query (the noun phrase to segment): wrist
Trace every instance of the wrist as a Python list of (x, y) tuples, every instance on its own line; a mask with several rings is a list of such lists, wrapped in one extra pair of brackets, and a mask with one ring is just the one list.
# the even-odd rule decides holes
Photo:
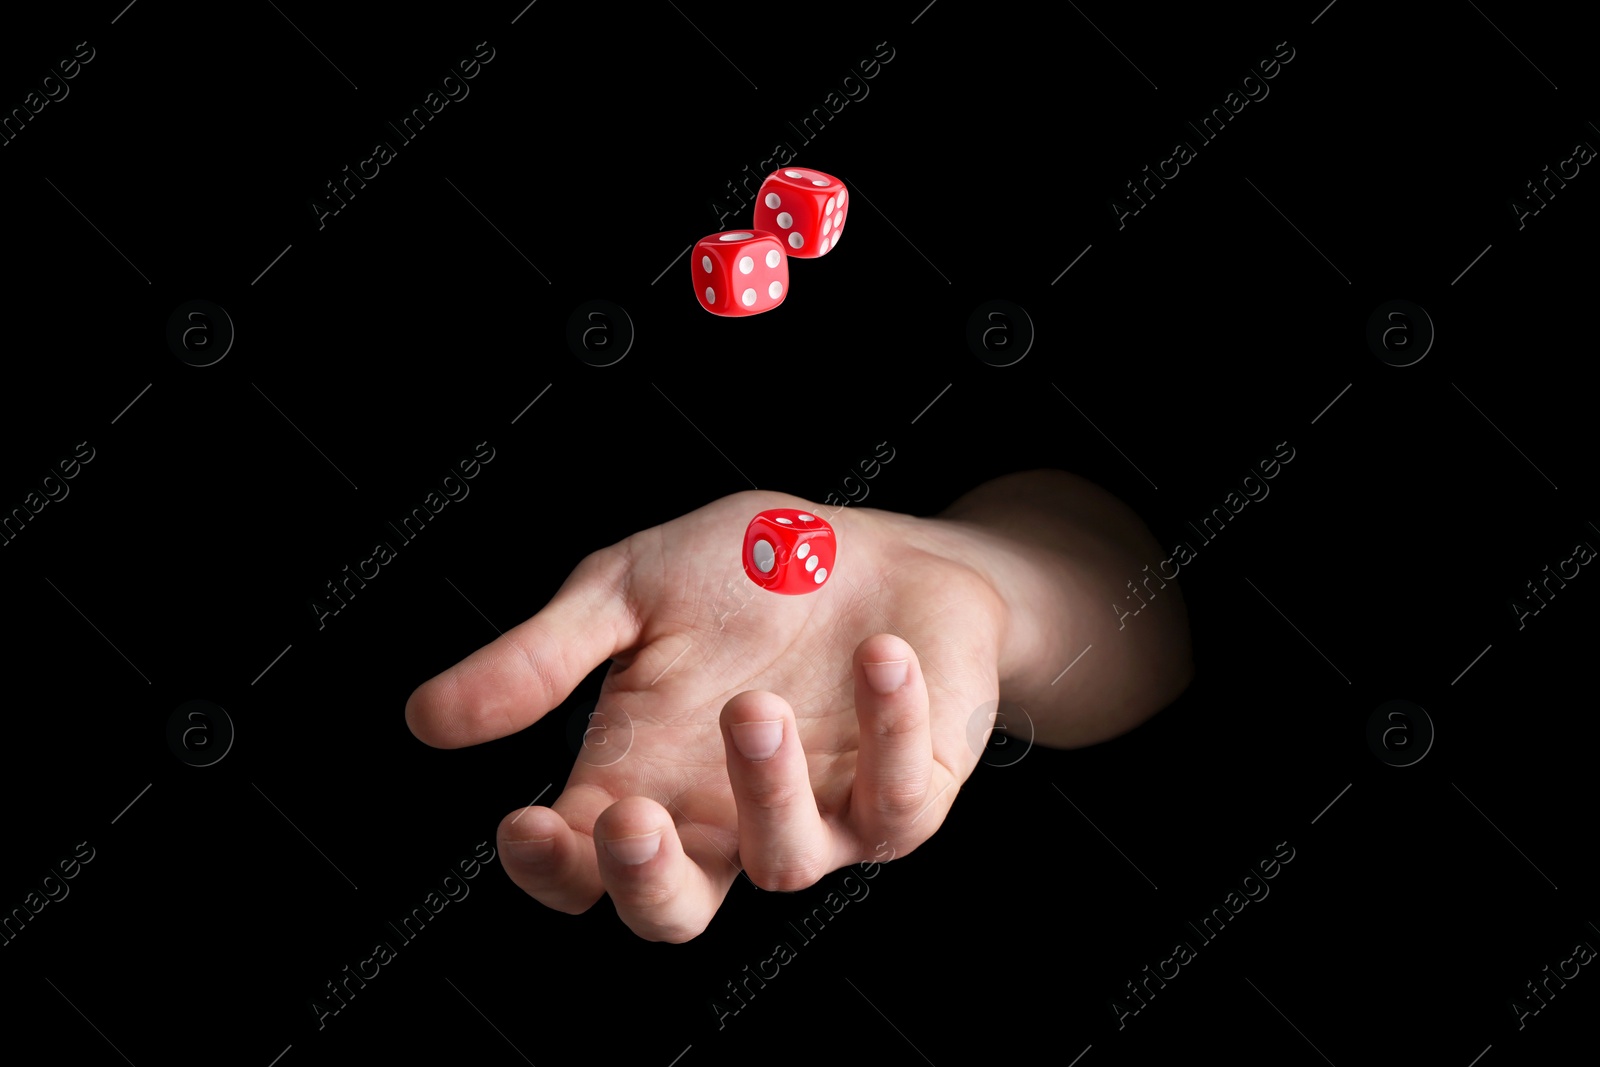
[(1026, 708), (1041, 744), (1064, 747), (1095, 743), (1126, 731), (1164, 707), (1186, 687), (1192, 675), (1187, 616), (1176, 582), (1165, 580), (1132, 626), (1116, 604), (1137, 605), (1126, 593), (1127, 582), (1146, 577), (1145, 563), (1163, 558), (1158, 543), (1130, 508), (1088, 481), (1060, 471), (1040, 470), (1005, 476), (975, 488), (929, 522), (945, 537), (951, 553), (990, 582), (1003, 606), (996, 651), (1001, 699)]

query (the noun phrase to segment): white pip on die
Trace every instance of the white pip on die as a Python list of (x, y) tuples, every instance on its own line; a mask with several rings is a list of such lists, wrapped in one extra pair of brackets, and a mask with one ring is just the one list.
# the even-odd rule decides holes
[(766, 178), (758, 194), (754, 214), (754, 228), (774, 233), (786, 243), (789, 256), (795, 258), (817, 258), (827, 253), (838, 243), (847, 212), (848, 194), (843, 182), (831, 175), (809, 168), (787, 167), (775, 171)]

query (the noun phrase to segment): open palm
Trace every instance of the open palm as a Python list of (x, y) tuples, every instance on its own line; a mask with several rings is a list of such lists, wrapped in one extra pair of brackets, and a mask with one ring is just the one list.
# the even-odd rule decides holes
[(518, 732), (560, 705), (599, 663), (613, 660), (573, 772), (553, 805), (512, 811), (498, 829), (503, 865), (516, 883), (552, 909), (578, 914), (609, 893), (622, 920), (643, 938), (681, 943), (703, 932), (741, 870), (765, 890), (797, 890), (852, 862), (905, 854), (933, 834), (976, 764), (987, 726), (976, 710), (996, 704), (1002, 605), (996, 590), (961, 558), (960, 525), (867, 509), (847, 509), (831, 517), (839, 549), (830, 581), (811, 594), (784, 597), (758, 588), (744, 576), (739, 554), (744, 527), (759, 510), (810, 505), (781, 493), (745, 492), (728, 497), (586, 557), (543, 611), (416, 690), (406, 706), (407, 721), (418, 739), (444, 749), (480, 743)]

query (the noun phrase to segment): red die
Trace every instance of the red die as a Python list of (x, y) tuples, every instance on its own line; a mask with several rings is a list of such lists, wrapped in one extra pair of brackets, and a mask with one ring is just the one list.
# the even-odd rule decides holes
[(841, 180), (820, 171), (792, 167), (776, 170), (765, 180), (758, 194), (754, 214), (754, 226), (777, 234), (784, 240), (789, 255), (798, 258), (816, 258), (826, 253), (838, 242), (845, 217), (847, 192)]
[(813, 514), (793, 509), (784, 508), (762, 511), (751, 521), (744, 535), (742, 558), (745, 572), (754, 583), (772, 592), (794, 595), (815, 591), (825, 583), (834, 565), (837, 545), (833, 529), (826, 521)]
[(703, 308), (718, 316), (743, 316), (761, 313), (777, 307), (786, 298), (789, 280), (787, 258), (780, 238), (771, 233), (757, 230), (713, 234), (702, 239), (693, 248), (691, 262), (695, 291)]

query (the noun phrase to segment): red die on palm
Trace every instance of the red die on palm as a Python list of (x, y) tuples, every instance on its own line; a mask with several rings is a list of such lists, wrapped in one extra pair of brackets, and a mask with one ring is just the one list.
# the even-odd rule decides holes
[(746, 575), (759, 586), (775, 593), (794, 595), (815, 591), (825, 583), (834, 565), (837, 545), (834, 531), (826, 521), (813, 514), (793, 509), (774, 509), (761, 512), (751, 521), (744, 535), (742, 558)]
[(691, 260), (695, 289), (702, 307), (718, 316), (743, 316), (761, 313), (777, 307), (786, 298), (789, 281), (787, 259), (781, 239), (772, 233), (757, 230), (714, 234), (701, 239), (694, 247)]
[(754, 215), (754, 227), (776, 233), (785, 241), (789, 255), (798, 258), (816, 258), (828, 252), (839, 240), (846, 213), (847, 190), (841, 180), (820, 171), (793, 167), (780, 169), (767, 176), (758, 194)]

